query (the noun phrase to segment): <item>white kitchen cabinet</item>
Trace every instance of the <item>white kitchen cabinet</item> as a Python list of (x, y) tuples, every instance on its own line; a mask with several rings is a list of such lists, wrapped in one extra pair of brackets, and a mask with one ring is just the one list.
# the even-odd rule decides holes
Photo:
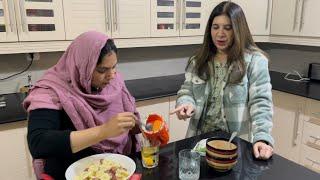
[(30, 180), (36, 180), (35, 175), (33, 171), (32, 164), (32, 159), (28, 149), (26, 136), (27, 132), (27, 121), (21, 121), (17, 122), (3, 124), (0, 125), (0, 140), (1, 142), (0, 157), (2, 164), (0, 171), (0, 179), (7, 180), (19, 179)]
[(0, 42), (27, 41), (35, 41), (58, 40), (65, 40), (64, 24), (62, 6), (62, 0), (4, 0), (0, 2)]
[(110, 7), (106, 6), (108, 5), (106, 0), (93, 0), (89, 1), (85, 0), (64, 0), (63, 3), (65, 18), (65, 24), (66, 40), (73, 40), (80, 34), (87, 31), (92, 30), (103, 32), (109, 35), (111, 34), (111, 24), (108, 11)]
[(301, 143), (303, 124), (305, 106), (306, 102), (306, 98), (278, 91), (272, 90), (273, 96), (274, 109), (273, 122), (273, 127), (272, 134), (275, 140), (274, 152), (284, 157), (297, 163), (299, 163), (299, 157), (300, 153)]
[(15, 16), (16, 18), (17, 30), (19, 41), (32, 41), (55, 40), (65, 40), (64, 23), (62, 5), (62, 0), (14, 0)]
[(319, 8), (320, 6), (320, 1), (318, 0), (302, 0), (301, 14), (300, 23), (300, 28), (299, 26), (300, 31), (300, 35), (303, 36), (316, 37), (320, 37), (320, 22), (318, 18), (319, 18), (320, 14)]
[(316, 18), (318, 18), (320, 14), (319, 10), (320, 4), (320, 0), (283, 0), (279, 1), (274, 1), (272, 17), (272, 24), (271, 35), (280, 35), (299, 36), (320, 37), (320, 21)]
[(275, 0), (273, 3), (272, 13), (271, 34), (274, 35), (298, 35), (299, 31), (299, 27), (300, 13), (299, 14), (300, 8), (300, 1), (302, 0)]
[(142, 122), (146, 122), (146, 118), (147, 118), (149, 114), (154, 113), (161, 115), (164, 119), (169, 127), (168, 127), (170, 130), (169, 107), (169, 97), (163, 97), (165, 98), (160, 98), (148, 100), (140, 101), (136, 102), (137, 109), (140, 114)]
[(207, 2), (203, 0), (152, 0), (151, 3), (151, 36), (154, 37), (184, 36), (192, 36), (203, 35), (206, 26), (207, 18)]
[(243, 10), (247, 20), (249, 28), (253, 36), (254, 35), (269, 35), (270, 33), (271, 14), (272, 10), (272, 6), (273, 0), (230, 0), (233, 2), (238, 4)]
[(2, 0), (4, 1), (0, 1), (0, 42), (9, 42), (18, 41), (18, 38), (16, 30), (16, 25), (13, 1), (11, 0)]
[(115, 0), (111, 2), (113, 6), (112, 23), (113, 21), (112, 28), (112, 38), (133, 38), (150, 37), (150, 0)]
[(320, 173), (320, 101), (315, 100), (311, 99), (308, 99), (307, 102), (306, 109), (306, 113), (304, 125), (303, 129), (302, 148), (300, 159), (300, 164), (310, 169)]
[[(170, 116), (170, 142), (172, 142), (180, 140), (185, 138), (188, 127), (190, 119), (191, 118), (189, 118), (185, 120), (179, 120), (175, 114), (174, 114)], [(171, 96), (170, 99), (170, 111), (174, 110), (175, 109), (176, 101), (177, 96)]]
[(72, 40), (80, 34), (87, 31), (92, 30), (99, 31), (105, 33), (114, 38), (131, 38), (150, 37), (150, 1), (148, 0), (97, 0), (90, 1), (84, 0), (64, 0), (65, 23), (66, 29), (66, 37), (68, 40)]

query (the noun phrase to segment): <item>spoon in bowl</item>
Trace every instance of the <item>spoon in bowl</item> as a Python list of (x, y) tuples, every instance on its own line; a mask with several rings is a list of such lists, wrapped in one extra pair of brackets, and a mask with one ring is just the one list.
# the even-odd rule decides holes
[(234, 131), (231, 135), (228, 142), (229, 144), (229, 149), (231, 149), (231, 142), (234, 138), (235, 136), (236, 138), (237, 132), (238, 131)]

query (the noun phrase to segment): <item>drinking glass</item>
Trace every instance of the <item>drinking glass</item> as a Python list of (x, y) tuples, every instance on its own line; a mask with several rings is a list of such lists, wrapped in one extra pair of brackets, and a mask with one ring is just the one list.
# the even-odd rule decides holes
[(160, 142), (153, 142), (151, 143), (148, 139), (144, 138), (142, 140), (141, 147), (141, 151), (142, 163), (143, 167), (148, 168), (153, 168), (157, 166), (158, 165), (159, 157), (159, 150)]
[(179, 178), (183, 180), (194, 180), (199, 179), (200, 175), (200, 154), (191, 150), (192, 149), (184, 149), (179, 152)]

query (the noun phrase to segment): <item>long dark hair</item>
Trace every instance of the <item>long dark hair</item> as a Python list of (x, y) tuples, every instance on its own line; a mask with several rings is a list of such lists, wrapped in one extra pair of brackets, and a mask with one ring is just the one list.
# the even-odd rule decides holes
[(98, 66), (102, 61), (102, 60), (105, 56), (106, 55), (107, 55), (112, 52), (116, 52), (114, 53), (118, 54), (118, 50), (114, 43), (115, 42), (111, 39), (108, 39), (104, 47), (101, 49), (100, 53), (97, 63)]
[(195, 62), (195, 67), (197, 75), (204, 80), (208, 79), (210, 75), (208, 65), (208, 61), (213, 60), (213, 59), (217, 52), (217, 49), (213, 42), (211, 34), (212, 24), (215, 17), (222, 15), (226, 15), (230, 20), (232, 25), (232, 29), (234, 33), (233, 41), (231, 45), (227, 51), (228, 61), (228, 65), (233, 64), (233, 69), (230, 76), (229, 81), (231, 83), (236, 83), (240, 82), (245, 74), (245, 70), (244, 55), (245, 51), (253, 51), (257, 50), (263, 52), (256, 45), (254, 42), (251, 34), (243, 11), (240, 6), (232, 2), (224, 1), (219, 4), (213, 9), (209, 18), (207, 22), (203, 43), (201, 47), (194, 57), (196, 61)]

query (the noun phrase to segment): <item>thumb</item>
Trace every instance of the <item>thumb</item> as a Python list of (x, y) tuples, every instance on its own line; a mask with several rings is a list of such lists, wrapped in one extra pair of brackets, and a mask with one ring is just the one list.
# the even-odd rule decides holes
[(191, 116), (193, 112), (194, 108), (193, 107), (189, 105), (188, 107), (187, 105), (187, 109), (186, 114), (187, 116)]

